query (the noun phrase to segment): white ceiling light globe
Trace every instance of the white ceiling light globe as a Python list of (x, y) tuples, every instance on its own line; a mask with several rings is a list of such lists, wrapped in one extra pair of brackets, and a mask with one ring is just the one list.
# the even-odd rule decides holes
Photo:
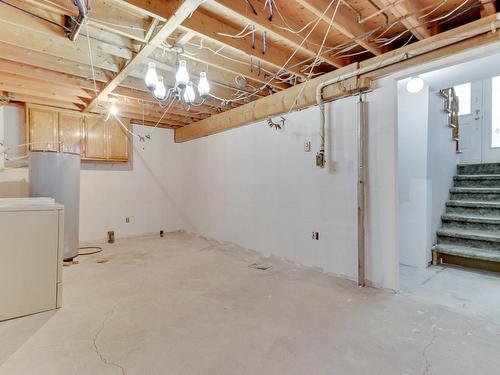
[(188, 82), (188, 83), (184, 91), (184, 97), (183, 95), (184, 100), (187, 104), (191, 104), (194, 102), (195, 98), (195, 93), (194, 91), (192, 82)]
[(424, 82), (422, 78), (418, 77), (412, 77), (407, 83), (406, 87), (408, 92), (414, 94), (418, 93), (422, 90), (424, 86)]
[(145, 76), (145, 81), (146, 87), (150, 90), (154, 90), (156, 87), (158, 81), (158, 77), (156, 72), (155, 63), (150, 62), (149, 64), (148, 62), (148, 69)]
[(206, 76), (206, 73), (204, 72), (200, 72), (200, 77), (198, 85), (198, 91), (200, 95), (202, 98), (206, 98), (210, 92), (210, 86)]
[(179, 66), (176, 75), (176, 82), (179, 87), (182, 88), (186, 87), (186, 86), (189, 81), (189, 74), (187, 70), (186, 60), (180, 60), (179, 62)]
[(162, 76), (158, 76), (158, 81), (155, 88), (153, 93), (155, 98), (159, 100), (164, 100), (166, 96), (166, 89), (163, 81), (163, 77)]

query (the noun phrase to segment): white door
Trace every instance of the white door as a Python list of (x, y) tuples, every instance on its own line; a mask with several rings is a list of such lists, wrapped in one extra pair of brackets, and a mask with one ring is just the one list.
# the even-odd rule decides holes
[(481, 82), (468, 83), (454, 87), (459, 98), (459, 115), (460, 137), (460, 148), (461, 152), (460, 159), (460, 163), (473, 163), (482, 161), (482, 119), (483, 83)]
[(484, 81), (484, 95), (483, 106), (484, 110), (483, 123), (482, 152), (482, 161), (487, 162), (500, 161), (500, 76), (499, 76), (492, 79)]

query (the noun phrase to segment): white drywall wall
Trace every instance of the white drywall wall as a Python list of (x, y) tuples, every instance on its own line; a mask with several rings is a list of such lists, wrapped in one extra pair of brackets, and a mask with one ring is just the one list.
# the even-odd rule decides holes
[[(105, 238), (108, 230), (114, 230), (117, 237), (126, 237), (150, 233), (183, 229), (185, 225), (182, 216), (182, 211), (178, 204), (181, 187), (179, 183), (181, 160), (179, 145), (174, 144), (172, 130), (157, 129), (150, 140), (138, 146), (135, 139), (131, 162), (125, 164), (93, 163), (82, 163), (80, 182), (80, 241), (84, 242)], [(0, 197), (29, 197), (28, 167), (0, 170)], [(9, 111), (9, 126), (25, 131), (23, 109), (19, 107), (12, 107)], [(151, 127), (134, 126), (132, 131), (142, 134), (151, 133)], [(20, 140), (9, 141), (9, 146), (25, 142)], [(13, 137), (14, 133), (8, 130), (9, 137)], [(126, 217), (130, 217), (130, 223), (125, 222)]]
[[(353, 279), (357, 279), (357, 200), (356, 196), (357, 170), (357, 98), (347, 98), (327, 105), (327, 120), (326, 143), (327, 164), (325, 169), (317, 168), (314, 163), (319, 141), (319, 112), (317, 107), (290, 114), (282, 131), (271, 130), (265, 121), (183, 144), (183, 152), (186, 167), (183, 174), (184, 202), (190, 225), (188, 229), (206, 236), (234, 242), (247, 247), (306, 265), (320, 267), (326, 271)], [(395, 261), (385, 259), (386, 255), (397, 256), (395, 237), (395, 159), (394, 120), (391, 116), (393, 104), (387, 102), (385, 95), (392, 97), (392, 86), (369, 94), (369, 197), (368, 210), (367, 277), (371, 284), (396, 289)], [(312, 141), (312, 152), (304, 152), (304, 141)], [(312, 231), (320, 232), (319, 242), (312, 239)], [(383, 269), (385, 261), (391, 265), (389, 273)]]
[(445, 204), (449, 196), (449, 190), (452, 185), (458, 159), (452, 135), (452, 130), (448, 125), (447, 115), (443, 110), (443, 99), (436, 90), (431, 90), (426, 83), (422, 91), (416, 94), (409, 93), (406, 89), (407, 78), (398, 82), (398, 172), (399, 194), (399, 234), (400, 264), (422, 268), (426, 267), (431, 260), (431, 248), (436, 242), (436, 231), (441, 225), (441, 217), (445, 209)]
[(400, 264), (418, 267), (426, 267), (426, 252), (428, 233), (427, 216), (428, 182), (427, 173), (428, 147), (429, 89), (427, 85), (418, 93), (412, 94), (405, 89), (408, 79), (398, 82), (398, 172), (399, 194), (399, 234)]
[[(173, 134), (172, 130), (157, 129), (151, 138), (144, 143), (140, 143), (134, 137), (134, 147), (131, 161), (125, 164), (91, 163), (84, 162), (81, 169), (80, 204), (80, 241), (87, 241), (105, 238), (108, 230), (114, 230), (117, 237), (125, 237), (157, 232), (161, 230), (169, 231), (184, 229), (184, 225), (178, 196), (182, 188), (178, 182), (180, 164), (180, 146), (173, 143)], [(134, 125), (131, 131), (144, 135), (152, 132), (151, 128)], [(130, 217), (130, 222), (126, 224), (126, 217)]]

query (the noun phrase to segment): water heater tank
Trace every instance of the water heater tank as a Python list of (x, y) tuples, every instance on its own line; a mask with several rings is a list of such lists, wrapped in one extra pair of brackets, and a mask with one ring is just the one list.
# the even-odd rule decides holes
[(71, 153), (44, 151), (34, 151), (30, 153), (29, 170), (30, 197), (53, 197), (57, 203), (64, 205), (64, 260), (75, 258), (78, 254), (79, 244), (79, 213), (80, 191), (80, 155)]

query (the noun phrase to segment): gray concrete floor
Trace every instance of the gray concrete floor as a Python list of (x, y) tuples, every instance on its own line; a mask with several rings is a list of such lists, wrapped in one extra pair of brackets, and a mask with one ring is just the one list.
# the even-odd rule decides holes
[[(498, 374), (500, 366), (500, 309), (500, 279), (495, 275), (440, 267), (420, 271), (402, 268), (402, 292), (397, 294), (387, 291), (356, 287), (352, 282), (336, 278), (311, 269), (304, 269), (227, 244), (223, 244), (176, 232), (163, 238), (148, 237), (124, 240), (105, 246), (103, 254), (80, 257), (80, 263), (64, 269), (64, 307), (60, 310), (0, 323), (0, 374), (119, 374), (308, 374), (379, 374), (383, 375), (422, 374)], [(267, 270), (249, 268), (253, 262), (273, 266)]]

